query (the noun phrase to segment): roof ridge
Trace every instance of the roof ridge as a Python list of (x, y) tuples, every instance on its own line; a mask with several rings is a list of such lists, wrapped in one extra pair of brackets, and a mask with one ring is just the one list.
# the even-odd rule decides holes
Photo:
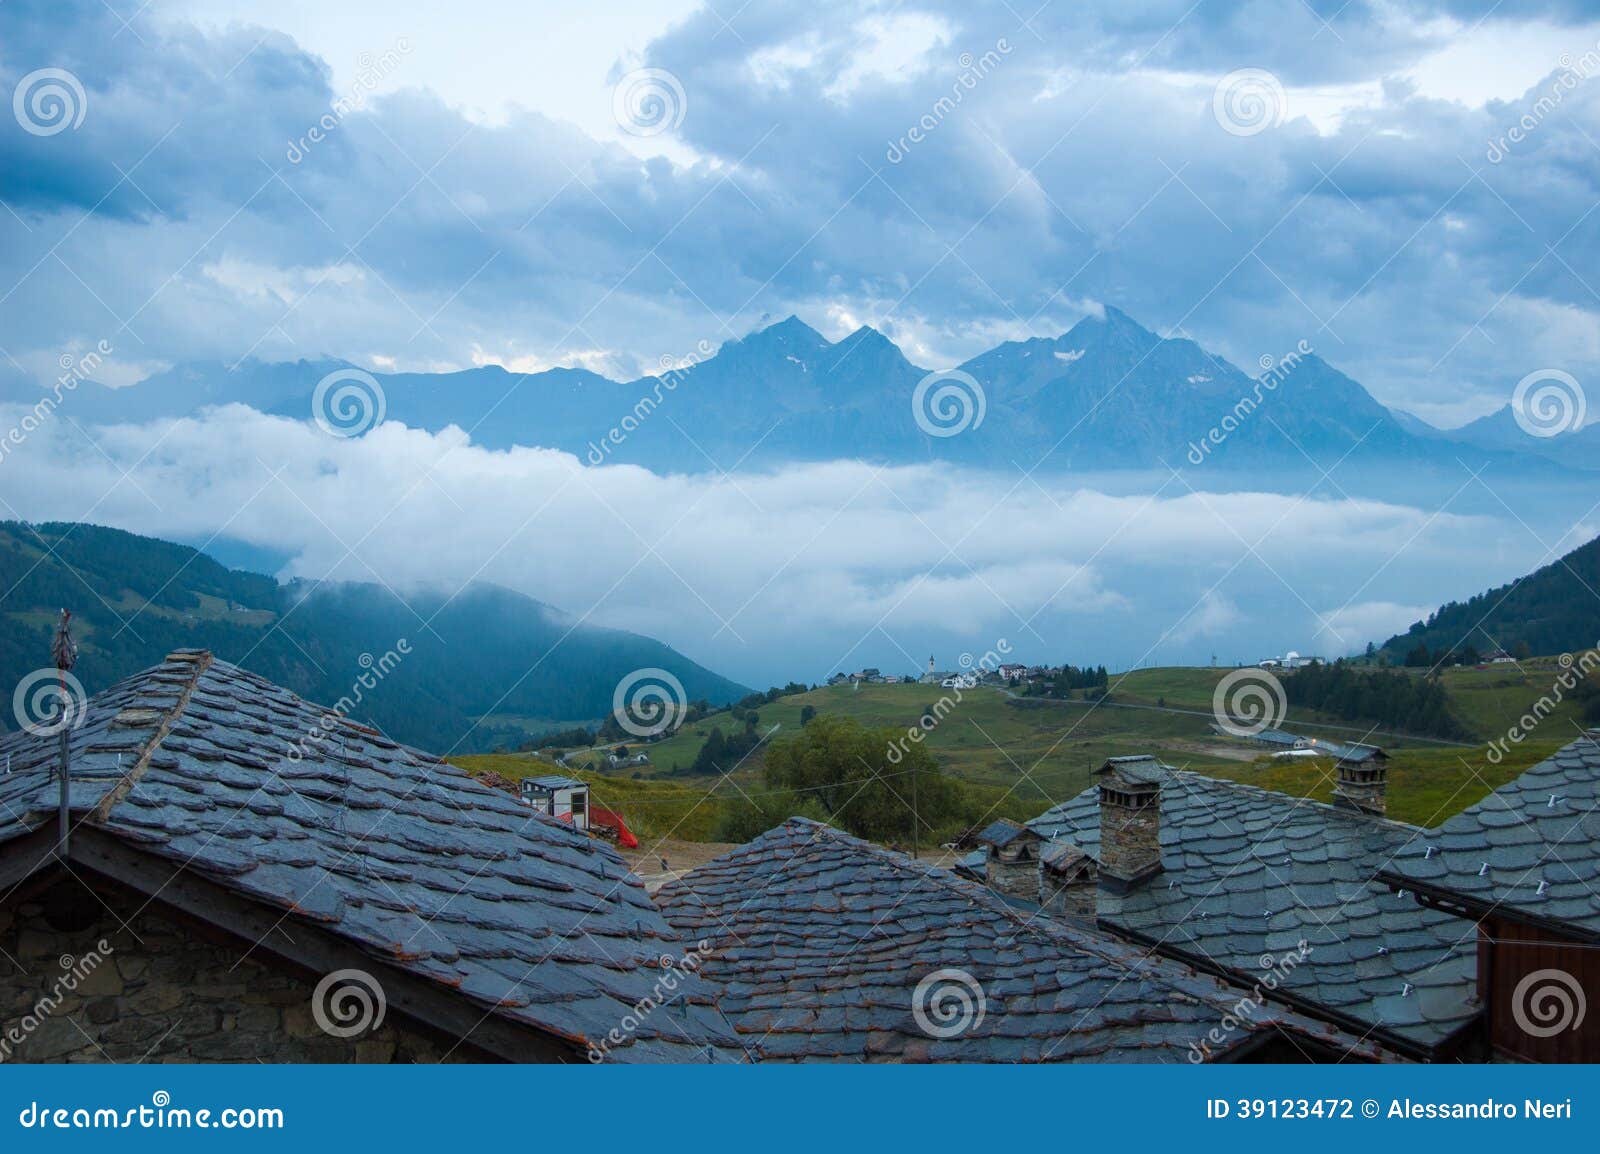
[[(1169, 775), (1169, 780), (1181, 780), (1185, 784), (1203, 783), (1208, 786), (1231, 789), (1243, 793), (1263, 795), (1281, 804), (1297, 808), (1302, 806), (1315, 808), (1336, 816), (1375, 825), (1385, 825), (1411, 832), (1426, 832), (1427, 828), (1394, 819), (1356, 811), (1310, 797), (1299, 797), (1260, 785), (1209, 775), (1186, 769), (1173, 769)], [(1029, 825), (1063, 809), (1096, 790), (1098, 786), (1090, 785), (1067, 800), (1053, 805), (1025, 824)]]
[(133, 767), (101, 797), (88, 815), (98, 824), (107, 821), (113, 808), (127, 797), (149, 768), (154, 754), (168, 735), (177, 719), (185, 711), (203, 675), (212, 667), (213, 654), (206, 650), (176, 650), (168, 654), (165, 664), (184, 662), (194, 666), (190, 679), (150, 736)]
[(1294, 807), (1305, 806), (1319, 809), (1340, 817), (1371, 824), (1386, 825), (1413, 832), (1421, 831), (1425, 828), (1391, 818), (1349, 809), (1310, 797), (1300, 797), (1251, 783), (1237, 781), (1233, 779), (1212, 777), (1190, 770), (1175, 770), (1172, 776), (1268, 796), (1280, 802)]
[[(1003, 916), (1015, 924), (1018, 931), (1032, 933), (1051, 942), (1063, 938), (1109, 962), (1127, 962), (1117, 951), (1126, 952), (1133, 948), (1107, 935), (1099, 935), (1054, 922), (1042, 923), (1032, 915), (1026, 916), (992, 893), (988, 888), (944, 868), (909, 858), (902, 852), (889, 849), (822, 823), (814, 823), (835, 840), (859, 847), (898, 871), (930, 880), (976, 907)], [(1146, 954), (1130, 964), (1137, 965), (1149, 959), (1152, 955)], [(784, 825), (791, 824), (798, 819), (790, 818)]]

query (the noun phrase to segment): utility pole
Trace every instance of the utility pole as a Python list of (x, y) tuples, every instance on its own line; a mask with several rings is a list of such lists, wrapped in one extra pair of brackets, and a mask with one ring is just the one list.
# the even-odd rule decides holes
[(70, 612), (63, 607), (57, 630), (52, 643), (52, 658), (59, 675), (59, 791), (59, 830), (57, 851), (60, 859), (65, 862), (68, 855), (70, 832), (70, 732), (73, 720), (71, 713), (74, 703), (68, 684), (67, 677), (77, 658), (77, 647), (70, 635)]
[(914, 767), (911, 772), (912, 776), (911, 790), (912, 794), (912, 807), (913, 826), (912, 831), (913, 857), (915, 861), (918, 857), (918, 818), (917, 795), (917, 773)]

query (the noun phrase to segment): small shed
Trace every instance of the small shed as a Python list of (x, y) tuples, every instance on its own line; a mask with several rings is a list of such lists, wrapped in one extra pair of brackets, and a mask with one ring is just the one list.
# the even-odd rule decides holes
[(590, 827), (590, 805), (589, 786), (581, 781), (561, 775), (547, 775), (522, 779), (521, 788), (522, 801), (548, 815), (571, 823), (577, 830), (588, 831)]

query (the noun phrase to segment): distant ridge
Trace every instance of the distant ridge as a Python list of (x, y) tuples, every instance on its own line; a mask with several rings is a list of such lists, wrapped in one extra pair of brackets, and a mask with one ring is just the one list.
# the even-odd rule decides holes
[[(634, 463), (661, 471), (702, 471), (848, 458), (900, 465), (939, 460), (977, 467), (1037, 467), (1046, 471), (1217, 467), (1315, 470), (1345, 459), (1458, 469), (1465, 456), (1476, 462), (1501, 456), (1523, 468), (1600, 468), (1600, 454), (1567, 450), (1567, 442), (1443, 432), (1409, 414), (1393, 412), (1313, 352), (1293, 352), (1253, 376), (1185, 338), (1162, 338), (1112, 306), (1056, 337), (1006, 342), (955, 367), (960, 374), (918, 394), (928, 370), (912, 364), (886, 335), (866, 325), (833, 343), (794, 315), (724, 344), (695, 363), (656, 376), (622, 383), (583, 369), (557, 368), (520, 376), (495, 365), (443, 374), (378, 372), (387, 418), (432, 432), (455, 425), (489, 449), (540, 445), (571, 452), (591, 464)], [(190, 414), (206, 405), (235, 402), (296, 420), (309, 419), (316, 384), (328, 373), (354, 367), (331, 359), (270, 364), (247, 360), (232, 368), (218, 364), (179, 365), (135, 387), (113, 390), (88, 384), (79, 392), (78, 420), (133, 421)], [(1570, 438), (1595, 443), (1600, 430)]]

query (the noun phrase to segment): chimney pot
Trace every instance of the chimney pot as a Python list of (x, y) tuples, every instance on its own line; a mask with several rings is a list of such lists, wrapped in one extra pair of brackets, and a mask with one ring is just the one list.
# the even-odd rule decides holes
[(1335, 804), (1354, 811), (1382, 818), (1386, 813), (1387, 753), (1378, 747), (1357, 744), (1342, 747), (1337, 754), (1337, 776), (1334, 792)]
[(1100, 840), (1099, 870), (1101, 878), (1110, 888), (1126, 890), (1158, 873), (1162, 869), (1160, 835), (1160, 795), (1163, 782), (1172, 771), (1153, 757), (1145, 756), (1111, 758), (1097, 772), (1099, 780)]
[(1044, 840), (1040, 833), (1029, 827), (1004, 818), (993, 823), (980, 834), (978, 840), (986, 849), (986, 880), (990, 887), (1006, 895), (1036, 901), (1039, 897), (1039, 852)]

